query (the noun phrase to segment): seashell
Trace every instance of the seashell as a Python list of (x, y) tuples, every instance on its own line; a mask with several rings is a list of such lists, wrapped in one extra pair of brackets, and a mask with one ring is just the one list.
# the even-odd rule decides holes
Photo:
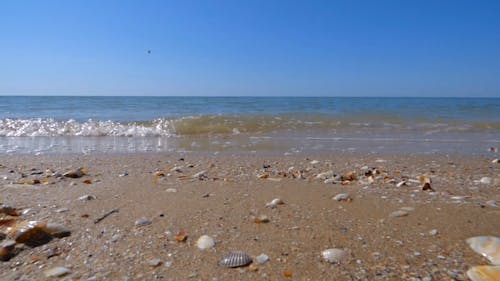
[(421, 184), (430, 183), (432, 182), (430, 177), (426, 176), (420, 176), (419, 179), (419, 181)]
[(258, 264), (262, 264), (268, 261), (269, 260), (269, 256), (265, 255), (266, 254), (262, 254), (256, 257), (256, 261)]
[(269, 178), (270, 175), (267, 173), (261, 173), (263, 174), (259, 174), (256, 176), (260, 179), (265, 179)]
[(64, 177), (73, 178), (79, 178), (87, 174), (87, 170), (84, 168), (78, 168), (78, 169), (71, 171), (69, 171), (63, 174)]
[(67, 268), (63, 267), (55, 267), (44, 271), (44, 275), (47, 277), (61, 277), (71, 273), (71, 270)]
[(78, 199), (78, 200), (85, 201), (95, 200), (96, 198), (96, 196), (92, 195), (82, 195), (84, 196), (80, 196)]
[(268, 216), (265, 215), (261, 215), (257, 217), (254, 220), (255, 223), (266, 223), (270, 222), (270, 220)]
[(14, 207), (11, 207), (9, 206), (4, 205), (0, 207), (0, 214), (4, 214), (12, 216), (19, 216), (19, 215)]
[(252, 263), (252, 259), (249, 255), (244, 252), (240, 251), (235, 251), (237, 252), (231, 252), (227, 254), (219, 261), (219, 265), (225, 267), (231, 268), (240, 267), (248, 265)]
[(388, 216), (393, 217), (403, 217), (408, 215), (409, 213), (406, 211), (402, 210), (398, 210), (398, 211), (393, 212)]
[(152, 221), (144, 217), (141, 218), (135, 221), (134, 225), (137, 227), (140, 227), (149, 225), (153, 222)]
[(35, 221), (19, 221), (11, 227), (8, 230), (7, 236), (11, 239), (15, 240), (18, 243), (23, 243), (30, 247), (34, 247), (42, 245), (47, 243), (51, 241), (54, 236), (59, 238), (68, 236), (72, 233), (67, 228), (59, 224), (55, 223), (47, 223)]
[(498, 159), (493, 159), (491, 163), (500, 163), (500, 160)]
[(466, 241), (475, 252), (480, 254), (485, 257), (494, 265), (500, 265), (500, 238), (492, 236), (480, 236), (476, 237), (468, 238)]
[(429, 191), (434, 191), (434, 190), (431, 186), (429, 182), (427, 182), (422, 186), (422, 190), (424, 191), (431, 190)]
[(345, 201), (349, 202), (353, 200), (352, 199), (349, 194), (345, 193), (341, 193), (336, 195), (332, 198), (335, 200), (338, 201)]
[(399, 182), (399, 184), (398, 182), (396, 186), (399, 187), (404, 186), (402, 185), (406, 185), (407, 181), (408, 180), (403, 180)]
[(273, 209), (277, 207), (277, 205), (281, 205), (285, 203), (279, 198), (276, 198), (271, 201), (272, 202), (266, 203), (266, 207)]
[(309, 163), (312, 165), (314, 165), (320, 163), (318, 160), (313, 160)]
[(14, 253), (13, 253), (16, 243), (14, 240), (7, 240), (0, 243), (0, 261), (7, 261), (14, 256)]
[(344, 181), (353, 181), (357, 179), (356, 173), (354, 172), (348, 172), (343, 175), (342, 176), (341, 180)]
[(291, 278), (293, 275), (291, 271), (290, 270), (287, 270), (283, 271), (283, 276), (287, 278)]
[(215, 246), (215, 242), (213, 238), (207, 235), (203, 235), (201, 236), (200, 236), (196, 243), (197, 247), (201, 250), (204, 250), (209, 249)]
[(40, 227), (46, 232), (54, 237), (60, 238), (69, 236), (71, 235), (71, 231), (69, 229), (62, 225), (61, 224), (48, 222)]
[(186, 241), (188, 237), (186, 233), (185, 232), (181, 230), (182, 231), (179, 231), (177, 235), (176, 234), (175, 238), (177, 242), (184, 242)]
[(492, 183), (492, 179), (489, 177), (482, 177), (479, 181), (479, 183), (484, 184), (490, 184)]
[(208, 172), (204, 171), (201, 171), (193, 175), (193, 178), (198, 178), (196, 179), (202, 180), (206, 179), (209, 177), (205, 174)]
[(345, 260), (348, 256), (347, 252), (342, 249), (334, 248), (330, 248), (332, 249), (327, 249), (321, 252), (321, 255), (324, 260), (330, 263), (333, 263), (338, 264)]
[(330, 178), (334, 176), (334, 173), (331, 169), (330, 171), (324, 172), (317, 174), (315, 178), (318, 179), (324, 180)]
[(488, 266), (482, 265), (484, 266), (477, 266), (473, 267), (467, 271), (467, 276), (473, 281), (496, 281), (500, 280), (500, 266)]
[(148, 265), (152, 267), (156, 267), (160, 265), (161, 265), (162, 261), (159, 259), (153, 259), (148, 261)]

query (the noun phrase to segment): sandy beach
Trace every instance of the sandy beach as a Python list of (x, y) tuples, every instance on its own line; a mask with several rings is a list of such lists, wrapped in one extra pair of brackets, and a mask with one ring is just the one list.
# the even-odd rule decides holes
[[(60, 280), (468, 280), (465, 273), (471, 266), (488, 264), (487, 260), (472, 251), (465, 241), (469, 237), (487, 235), (500, 236), (500, 164), (492, 162), (496, 153), (480, 157), (366, 155), (353, 154), (310, 156), (167, 154), (139, 154), (96, 156), (7, 156), (0, 159), (0, 203), (17, 209), (19, 216), (0, 214), (0, 218), (58, 223), (69, 229), (71, 234), (34, 247), (18, 243), (9, 260), (0, 262), (0, 280), (46, 280), (46, 270), (60, 266), (67, 270)], [(244, 251), (253, 259), (253, 263), (246, 267), (228, 268), (218, 265), (223, 256), (232, 251)], [(322, 251), (331, 248), (342, 249), (346, 255), (339, 263), (329, 263), (322, 258)], [(215, 239), (215, 247), (204, 250), (198, 249), (196, 242), (203, 234)], [(84, 167), (86, 174), (78, 178), (63, 177), (63, 173)], [(281, 199), (284, 204), (265, 206), (275, 198)], [(262, 254), (269, 256), (267, 261), (258, 264), (257, 257)], [(335, 195), (346, 193), (346, 200), (335, 200)], [(429, 181), (432, 189), (422, 190), (423, 184)], [(8, 239), (5, 226), (1, 239)]]

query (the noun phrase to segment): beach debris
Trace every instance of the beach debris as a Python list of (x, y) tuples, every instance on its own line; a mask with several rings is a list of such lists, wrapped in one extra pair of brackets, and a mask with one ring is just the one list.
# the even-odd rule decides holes
[(215, 240), (211, 237), (207, 235), (203, 235), (201, 236), (200, 236), (196, 243), (197, 247), (201, 250), (204, 250), (212, 248), (215, 246)]
[(475, 266), (471, 268), (467, 271), (467, 276), (473, 281), (496, 281), (500, 280), (500, 266), (493, 266), (484, 265), (480, 266)]
[(283, 272), (283, 276), (286, 278), (290, 278), (294, 275), (293, 274), (290, 270), (284, 270)]
[(80, 196), (78, 199), (78, 200), (83, 201), (88, 201), (95, 200), (96, 198), (96, 196), (92, 195), (82, 195), (84, 196)]
[(71, 273), (71, 270), (65, 267), (55, 267), (44, 271), (45, 278), (46, 277), (61, 277)]
[(403, 210), (400, 210), (392, 212), (389, 216), (392, 217), (401, 217), (408, 216), (408, 211)]
[(348, 254), (345, 250), (337, 248), (332, 248), (322, 251), (321, 254), (322, 258), (327, 262), (334, 264), (339, 264), (343, 261), (347, 259), (348, 255)]
[(335, 200), (340, 202), (341, 201), (351, 202), (353, 200), (349, 194), (347, 193), (341, 193), (336, 195), (332, 198)]
[(260, 215), (256, 217), (255, 216), (254, 222), (257, 223), (266, 223), (270, 222), (270, 218), (268, 216), (264, 215)]
[(146, 226), (152, 224), (152, 221), (146, 218), (147, 217), (143, 217), (135, 221), (134, 225), (137, 227), (141, 227)]
[(114, 213), (118, 213), (119, 211), (119, 209), (113, 209), (109, 211), (104, 214), (100, 217), (94, 220), (95, 225), (96, 224), (100, 222), (110, 215)]
[(152, 259), (148, 261), (148, 265), (151, 267), (156, 267), (162, 264), (162, 261), (160, 259), (156, 258), (154, 259)]
[(176, 236), (175, 235), (175, 240), (178, 242), (185, 242), (187, 240), (188, 236), (185, 232), (186, 231), (181, 230), (181, 232), (180, 230)]
[(467, 239), (466, 241), (470, 246), (476, 253), (480, 254), (486, 258), (494, 265), (500, 265), (500, 238), (492, 236), (479, 236), (473, 237)]
[(260, 255), (256, 257), (256, 263), (261, 264), (262, 264), (268, 261), (269, 260), (269, 256), (268, 256), (265, 254), (260, 254)]
[(78, 178), (82, 177), (87, 174), (87, 170), (84, 168), (78, 168), (78, 169), (70, 171), (67, 172), (63, 174), (64, 177), (73, 178)]
[(252, 259), (249, 255), (244, 252), (240, 251), (234, 251), (236, 252), (231, 252), (227, 254), (220, 260), (218, 264), (221, 266), (231, 268), (241, 267), (246, 266), (252, 263)]
[(0, 261), (7, 261), (14, 256), (14, 253), (13, 253), (16, 243), (14, 240), (7, 239), (9, 240), (2, 241), (0, 244)]
[(279, 198), (276, 198), (274, 199), (270, 202), (266, 203), (265, 207), (266, 206), (268, 208), (274, 209), (275, 208), (279, 205), (283, 205), (284, 203), (284, 201), (283, 200)]

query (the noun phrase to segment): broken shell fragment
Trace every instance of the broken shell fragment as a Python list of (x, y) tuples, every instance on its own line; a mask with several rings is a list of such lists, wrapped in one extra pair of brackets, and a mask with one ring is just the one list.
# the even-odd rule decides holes
[(186, 233), (184, 231), (180, 231), (175, 237), (176, 241), (179, 242), (184, 242), (186, 241), (188, 237)]
[(71, 171), (69, 171), (63, 174), (64, 177), (73, 178), (79, 178), (87, 174), (87, 170), (84, 168), (78, 168), (78, 169)]
[(333, 197), (334, 200), (339, 201), (344, 201), (348, 202), (352, 201), (352, 199), (349, 194), (345, 193), (340, 193), (342, 194), (338, 194)]
[(434, 190), (431, 186), (429, 182), (425, 182), (423, 186), (422, 185), (422, 190), (425, 191), (429, 190), (430, 191), (434, 191)]
[(277, 207), (279, 205), (280, 205), (284, 204), (283, 200), (280, 199), (280, 198), (276, 198), (271, 201), (272, 202), (266, 203), (266, 207), (273, 209)]
[(143, 217), (135, 221), (135, 226), (138, 227), (146, 226), (151, 224), (153, 222), (145, 217)]
[(258, 264), (262, 264), (268, 261), (269, 260), (269, 256), (266, 255), (266, 254), (262, 254), (256, 257), (256, 261)]
[(500, 238), (492, 236), (480, 236), (476, 237), (473, 237), (466, 240), (466, 241), (470, 246), (476, 253), (480, 254), (486, 258), (494, 265), (500, 265)]
[(80, 196), (78, 199), (78, 200), (85, 201), (95, 200), (96, 198), (96, 196), (92, 195), (82, 195), (84, 196)]
[(321, 252), (321, 255), (324, 260), (330, 263), (333, 263), (338, 264), (345, 260), (348, 256), (347, 252), (344, 250), (336, 248), (330, 248), (332, 249), (327, 249)]
[(15, 247), (16, 242), (13, 240), (7, 240), (0, 243), (0, 261), (7, 261), (14, 256), (13, 252)]
[(500, 280), (500, 266), (488, 266), (482, 265), (484, 266), (477, 266), (473, 267), (467, 271), (467, 276), (473, 281), (495, 281)]
[(43, 230), (54, 237), (59, 238), (66, 237), (71, 235), (71, 231), (69, 229), (62, 225), (61, 224), (49, 222), (50, 223), (47, 223), (43, 226), (42, 227)]
[(270, 222), (270, 220), (268, 216), (265, 215), (261, 215), (257, 217), (254, 220), (255, 223), (266, 223)]
[(234, 252), (231, 252), (227, 254), (219, 261), (219, 265), (224, 267), (233, 268), (240, 267), (248, 265), (252, 263), (252, 259), (249, 255), (244, 252), (238, 251)]
[(203, 235), (197, 240), (196, 244), (197, 246), (200, 250), (204, 250), (209, 249), (215, 246), (215, 242), (213, 238), (207, 235)]
[(408, 215), (409, 213), (407, 211), (403, 210), (399, 210), (394, 212), (393, 212), (388, 216), (393, 217), (403, 217)]
[(44, 271), (44, 275), (47, 277), (62, 277), (72, 272), (67, 268), (63, 267), (55, 267)]

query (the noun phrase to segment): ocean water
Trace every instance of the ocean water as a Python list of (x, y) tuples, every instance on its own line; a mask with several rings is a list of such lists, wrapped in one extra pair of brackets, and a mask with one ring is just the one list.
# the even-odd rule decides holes
[(282, 153), (289, 154), (300, 153), (351, 152), (376, 153), (436, 153), (477, 155), (486, 153), (489, 148), (500, 145), (500, 98), (378, 98), (302, 97), (128, 97), (0, 96), (0, 154), (28, 154), (174, 152)]

